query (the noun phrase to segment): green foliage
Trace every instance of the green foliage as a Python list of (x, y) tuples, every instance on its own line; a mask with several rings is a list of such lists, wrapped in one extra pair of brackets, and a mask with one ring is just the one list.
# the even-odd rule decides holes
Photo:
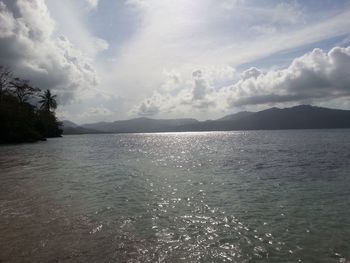
[[(63, 131), (60, 128), (61, 124), (57, 119), (54, 112), (50, 109), (55, 109), (57, 105), (55, 98), (57, 96), (52, 96), (50, 91), (48, 90), (43, 94), (40, 93), (40, 89), (31, 87), (28, 81), (21, 80), (16, 78), (1, 87), (0, 114), (0, 143), (9, 143), (32, 142), (40, 140), (44, 140), (49, 137), (60, 137)], [(40, 109), (30, 103), (32, 103), (39, 100), (41, 104)], [(0, 67), (0, 70), (4, 67)]]

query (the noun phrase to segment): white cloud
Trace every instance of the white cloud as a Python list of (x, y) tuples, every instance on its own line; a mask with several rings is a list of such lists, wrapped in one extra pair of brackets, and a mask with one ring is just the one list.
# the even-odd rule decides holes
[(104, 107), (93, 107), (91, 108), (87, 111), (88, 116), (89, 115), (99, 115), (97, 116), (106, 115), (110, 115), (112, 112), (108, 109)]
[(77, 49), (85, 56), (92, 60), (95, 60), (97, 55), (102, 51), (106, 51), (110, 48), (109, 43), (105, 40), (98, 37), (91, 32), (84, 19), (84, 18), (90, 14), (78, 4), (78, 1), (62, 0), (58, 1), (54, 0), (46, 0), (45, 2), (50, 12), (51, 17), (56, 23), (55, 31), (61, 35), (64, 35), (74, 46)]
[[(154, 0), (147, 1), (137, 0), (129, 0), (128, 3), (138, 7), (139, 17), (139, 27), (136, 34), (117, 51), (115, 63), (108, 67), (113, 72), (110, 82), (122, 88), (116, 91), (130, 98), (130, 104), (138, 103), (149, 96), (165, 82), (162, 72), (174, 70), (189, 79), (190, 74), (197, 69), (207, 68), (213, 65), (229, 65), (233, 67), (271, 55), (277, 52), (299, 47), (350, 32), (350, 11), (345, 10), (323, 20), (306, 23), (304, 19), (305, 14), (296, 1), (292, 1), (288, 4), (283, 2), (274, 8), (251, 5), (243, 1), (221, 1), (226, 5), (232, 5), (233, 8), (218, 8), (217, 2), (209, 0), (199, 1), (175, 1), (166, 0), (162, 1)], [(256, 33), (257, 26), (264, 27), (271, 31)]]
[(80, 92), (84, 89), (97, 85), (97, 77), (88, 57), (78, 50), (72, 44), (66, 37), (58, 35), (56, 31), (56, 23), (51, 17), (44, 0), (17, 0), (17, 3), (6, 4), (0, 1), (0, 63), (11, 66), (14, 70), (16, 74), (23, 78), (31, 80), (33, 84), (43, 89), (50, 89), (59, 94), (60, 102), (64, 103), (70, 99), (76, 92)]
[(89, 8), (93, 8), (92, 9), (97, 7), (99, 3), (99, 0), (85, 0), (89, 7)]
[(60, 108), (56, 111), (56, 115), (62, 120), (69, 120), (74, 122), (78, 124), (82, 124), (88, 122), (94, 121), (98, 121), (102, 118), (114, 118), (114, 112), (105, 107), (101, 106), (97, 106), (95, 107), (90, 107), (84, 108), (84, 112), (77, 112), (75, 113), (70, 110), (65, 110), (61, 108)]
[[(128, 118), (132, 115), (140, 115), (169, 117), (190, 116), (207, 119), (213, 112), (222, 115), (231, 107), (288, 101), (298, 101), (307, 97), (312, 100), (327, 97), (343, 96), (340, 91), (330, 94), (322, 90), (315, 92), (287, 88), (301, 86), (307, 80), (314, 83), (326, 83), (332, 80), (329, 72), (341, 72), (340, 67), (332, 71), (329, 65), (322, 71), (317, 71), (306, 62), (307, 58), (317, 65), (316, 58), (321, 59), (322, 55), (307, 55), (283, 70), (271, 70), (252, 68), (243, 72), (236, 72), (245, 64), (271, 56), (282, 51), (287, 53), (297, 48), (307, 48), (322, 40), (326, 45), (331, 38), (350, 34), (349, 8), (322, 11), (322, 15), (310, 14), (303, 1), (279, 1), (211, 0), (144, 0), (106, 1), (101, 4), (96, 0), (0, 0), (0, 64), (10, 64), (20, 76), (30, 79), (41, 88), (51, 88), (60, 95), (62, 101), (68, 101), (75, 93), (80, 106), (64, 106), (75, 120), (82, 118), (86, 121), (99, 118), (97, 114), (92, 115), (89, 109), (106, 108), (112, 113), (108, 116), (101, 111), (96, 111), (104, 119)], [(333, 55), (322, 52), (326, 66), (334, 60)], [(113, 96), (112, 100), (100, 98), (101, 94)], [(281, 65), (268, 65), (269, 68), (281, 68)], [(119, 7), (112, 12), (106, 8)], [(83, 110), (90, 113), (83, 116)]]
[(244, 71), (241, 75), (242, 80), (250, 79), (251, 78), (255, 78), (255, 79), (259, 77), (262, 73), (262, 71), (254, 67), (253, 67), (251, 68), (250, 68)]
[(350, 77), (349, 73), (350, 65), (350, 47), (345, 48), (335, 47), (327, 53), (319, 49), (315, 49), (301, 57), (295, 59), (288, 68), (281, 70), (270, 71), (260, 75), (256, 78), (244, 79), (234, 85), (230, 89), (231, 93), (230, 102), (234, 106), (290, 102), (317, 101), (321, 101), (350, 96)]
[(94, 121), (99, 121), (104, 120), (109, 121), (113, 121), (119, 118), (124, 118), (123, 113), (127, 110), (125, 107), (123, 98), (114, 96), (100, 91), (97, 89), (91, 89), (84, 93), (84, 96), (80, 97), (74, 101), (74, 103), (67, 105), (63, 107), (59, 107), (56, 112), (58, 117), (62, 120), (67, 120), (67, 119), (79, 124), (86, 123)]
[(224, 9), (231, 10), (237, 6), (239, 4), (245, 1), (243, 0), (222, 0), (219, 2), (219, 6)]
[(315, 49), (311, 52), (293, 60), (289, 67), (281, 70), (271, 70), (267, 72), (263, 72), (255, 67), (242, 72), (240, 80), (229, 86), (223, 86), (214, 88), (208, 84), (216, 82), (210, 79), (205, 79), (201, 70), (193, 72), (193, 82), (190, 86), (183, 85), (183, 89), (171, 94), (169, 91), (164, 93), (157, 92), (150, 98), (143, 102), (139, 108), (138, 113), (146, 112), (150, 115), (159, 115), (163, 111), (167, 112), (178, 111), (196, 112), (209, 110), (214, 112), (227, 111), (235, 107), (263, 105), (275, 105), (281, 103), (292, 103), (315, 102), (322, 103), (340, 99), (350, 97), (350, 48), (335, 47), (327, 53), (319, 49)]
[(273, 9), (272, 10), (272, 17), (271, 22), (276, 25), (293, 25), (298, 24), (302, 22), (304, 22), (304, 14), (300, 6), (297, 1), (293, 1), (289, 3), (285, 2), (280, 3)]
[(146, 99), (133, 109), (133, 113), (142, 116), (166, 115), (178, 114), (178, 115), (191, 113), (193, 115), (200, 114), (209, 110), (216, 111), (220, 111), (226, 107), (227, 102), (221, 103), (219, 102), (219, 98), (225, 95), (219, 90), (215, 90), (215, 87), (221, 87), (217, 85), (225, 85), (232, 82), (238, 78), (238, 76), (233, 68), (227, 66), (225, 67), (215, 67), (204, 68), (193, 71), (190, 76), (183, 76), (178, 73), (166, 74), (166, 78), (160, 89), (154, 92), (152, 96)]

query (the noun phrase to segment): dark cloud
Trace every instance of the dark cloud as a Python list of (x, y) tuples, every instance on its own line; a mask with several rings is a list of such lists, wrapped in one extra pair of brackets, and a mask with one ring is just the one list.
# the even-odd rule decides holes
[(56, 37), (56, 26), (48, 11), (44, 0), (0, 0), (0, 64), (10, 66), (18, 77), (31, 80), (34, 86), (44, 89), (51, 89), (58, 93), (63, 103), (71, 99), (74, 93), (80, 89), (90, 87), (96, 85), (96, 74), (83, 55), (72, 46), (68, 39), (63, 36)]

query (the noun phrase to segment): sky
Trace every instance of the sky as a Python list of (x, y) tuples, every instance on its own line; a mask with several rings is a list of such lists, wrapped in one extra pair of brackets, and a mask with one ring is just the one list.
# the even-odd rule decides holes
[(18, 77), (30, 80), (33, 85), (43, 89), (51, 89), (58, 97), (59, 106), (56, 113), (61, 120), (67, 119), (79, 124), (101, 121), (110, 121), (140, 117), (161, 118), (196, 118), (200, 120), (213, 119), (244, 110), (254, 111), (272, 107), (287, 107), (300, 104), (309, 104), (334, 108), (350, 109), (350, 1), (338, 0), (190, 0), (0, 0), (0, 65), (9, 66)]

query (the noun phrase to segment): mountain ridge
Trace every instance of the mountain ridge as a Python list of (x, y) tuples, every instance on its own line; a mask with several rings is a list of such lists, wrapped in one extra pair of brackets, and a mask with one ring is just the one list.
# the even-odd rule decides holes
[(115, 133), (172, 132), (201, 131), (218, 131), (241, 130), (268, 130), (291, 129), (314, 129), (337, 128), (350, 128), (350, 110), (333, 109), (308, 105), (299, 105), (294, 107), (284, 108), (279, 108), (275, 107), (255, 112), (244, 111), (228, 115), (215, 120), (201, 121), (192, 118), (174, 119), (155, 119), (143, 117), (127, 120), (123, 120), (111, 122), (102, 122), (79, 125), (75, 127), (64, 127), (64, 134), (70, 134), (72, 128), (81, 129), (79, 134), (84, 133), (84, 128), (89, 133)]

